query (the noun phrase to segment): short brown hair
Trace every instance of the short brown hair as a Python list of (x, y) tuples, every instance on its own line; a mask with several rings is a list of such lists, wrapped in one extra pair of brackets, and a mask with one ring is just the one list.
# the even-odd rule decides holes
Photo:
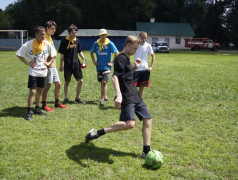
[(78, 28), (73, 24), (71, 24), (68, 28), (68, 33), (72, 32), (73, 31), (78, 31)]
[(53, 24), (56, 28), (57, 26), (57, 25), (54, 21), (50, 20), (51, 21), (47, 21), (45, 24), (45, 28), (50, 28)]
[(42, 26), (36, 26), (34, 29), (34, 33), (36, 34), (37, 32), (37, 34), (42, 31), (45, 31), (45, 28)]
[(129, 35), (126, 39), (124, 45), (125, 48), (127, 44), (132, 44), (136, 43), (139, 44), (140, 42), (138, 38), (138, 37), (131, 35)]

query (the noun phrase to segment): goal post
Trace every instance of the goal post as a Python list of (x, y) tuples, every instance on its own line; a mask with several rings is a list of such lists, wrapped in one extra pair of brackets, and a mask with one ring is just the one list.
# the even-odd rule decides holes
[(0, 30), (0, 32), (8, 33), (11, 32), (15, 32), (20, 33), (21, 45), (21, 47), (24, 43), (24, 32), (26, 32), (26, 39), (28, 42), (28, 31), (26, 30)]

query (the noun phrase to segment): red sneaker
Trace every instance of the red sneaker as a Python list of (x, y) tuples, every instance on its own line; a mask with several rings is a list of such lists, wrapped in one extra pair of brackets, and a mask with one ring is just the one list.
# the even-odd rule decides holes
[(44, 106), (46, 107), (42, 108), (46, 111), (53, 112), (55, 110), (51, 108), (47, 105)]
[(68, 107), (64, 105), (59, 102), (55, 104), (55, 107), (59, 107), (63, 109), (67, 109)]

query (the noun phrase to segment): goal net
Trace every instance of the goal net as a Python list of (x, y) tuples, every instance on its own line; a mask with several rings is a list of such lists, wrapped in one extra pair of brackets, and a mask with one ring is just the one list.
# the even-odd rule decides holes
[(27, 40), (28, 42), (28, 31), (26, 30), (0, 30), (0, 51), (13, 51), (19, 49)]

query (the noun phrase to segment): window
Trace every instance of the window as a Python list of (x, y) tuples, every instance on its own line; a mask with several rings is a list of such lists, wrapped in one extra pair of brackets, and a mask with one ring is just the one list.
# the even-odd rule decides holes
[(156, 42), (158, 42), (159, 38), (152, 38), (152, 45), (156, 45)]
[(181, 44), (181, 37), (176, 37), (176, 44)]

